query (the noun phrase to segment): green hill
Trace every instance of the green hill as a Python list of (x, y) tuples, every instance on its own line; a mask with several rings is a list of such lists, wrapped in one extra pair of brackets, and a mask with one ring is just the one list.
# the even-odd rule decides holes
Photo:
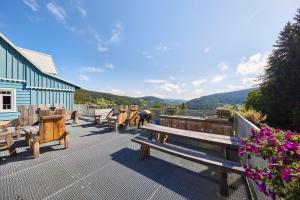
[[(75, 92), (75, 104), (95, 104), (103, 106), (123, 104), (127, 105), (136, 104), (142, 107), (151, 107), (158, 104), (164, 107), (174, 105), (178, 105), (186, 101), (183, 100), (171, 99), (163, 99), (156, 97), (152, 96), (138, 97), (139, 98), (125, 96), (121, 96), (108, 93), (90, 91), (88, 90), (80, 89)], [(221, 105), (228, 104), (234, 105), (237, 104), (243, 104), (247, 95), (250, 91), (255, 90), (253, 87), (252, 89), (248, 89), (230, 92), (223, 93), (219, 93), (211, 95), (205, 96), (191, 100), (186, 102), (188, 109), (197, 110), (211, 110)]]
[(223, 93), (219, 93), (205, 96), (199, 98), (193, 99), (187, 102), (187, 107), (188, 109), (197, 110), (209, 110), (214, 109), (219, 106), (227, 104), (235, 105), (238, 104), (243, 104), (249, 92), (255, 90), (255, 88), (250, 88), (252, 89), (248, 89), (230, 92)]
[(136, 97), (121, 96), (108, 93), (90, 91), (88, 90), (80, 89), (75, 92), (75, 104), (94, 104), (106, 106), (106, 105), (123, 104), (127, 105), (136, 104), (140, 106), (141, 107), (150, 107), (159, 104), (163, 106), (174, 105), (180, 104), (180, 103), (184, 102), (184, 100), (164, 99), (152, 96), (141, 97), (135, 98)]

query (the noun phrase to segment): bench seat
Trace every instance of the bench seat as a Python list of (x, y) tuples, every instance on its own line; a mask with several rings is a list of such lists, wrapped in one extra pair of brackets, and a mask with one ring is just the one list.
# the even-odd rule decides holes
[(143, 160), (146, 156), (150, 156), (150, 148), (152, 148), (165, 153), (181, 158), (194, 162), (204, 165), (218, 168), (220, 172), (220, 189), (223, 196), (228, 196), (228, 179), (227, 181), (228, 172), (231, 172), (243, 175), (245, 171), (241, 164), (239, 163), (211, 156), (202, 154), (197, 152), (177, 147), (155, 141), (139, 136), (136, 137), (131, 139), (131, 141), (137, 143), (141, 145), (140, 155), (140, 159)]

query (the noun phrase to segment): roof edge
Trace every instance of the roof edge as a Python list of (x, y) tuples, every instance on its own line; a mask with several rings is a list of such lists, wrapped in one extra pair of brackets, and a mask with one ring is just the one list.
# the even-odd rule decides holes
[[(20, 47), (18, 47), (12, 42), (1, 33), (3, 32), (0, 32), (0, 37), (4, 39), (4, 41), (8, 43), (11, 46), (26, 59), (39, 70), (39, 71), (48, 76), (50, 76), (57, 79), (72, 85), (78, 88), (79, 90), (81, 87), (75, 84), (70, 82), (70, 81), (65, 80), (55, 75), (51, 74), (48, 73), (38, 67), (32, 60), (28, 58), (18, 49)], [(52, 56), (50, 55), (48, 56), (51, 56), (51, 60), (52, 58)], [(28, 50), (31, 51), (33, 50)], [(36, 52), (39, 53), (41, 52)], [(26, 48), (25, 50), (27, 50)], [(35, 52), (34, 50), (33, 52)], [(46, 53), (45, 55), (47, 55)], [(56, 66), (55, 67), (56, 69)]]

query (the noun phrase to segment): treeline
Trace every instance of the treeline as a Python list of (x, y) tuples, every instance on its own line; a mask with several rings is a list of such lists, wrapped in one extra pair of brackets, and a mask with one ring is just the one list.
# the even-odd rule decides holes
[(253, 89), (248, 89), (230, 92), (214, 94), (205, 96), (195, 99), (191, 100), (186, 103), (188, 109), (197, 110), (213, 110), (220, 106), (228, 104), (231, 105), (244, 104), (244, 103), (249, 92), (250, 92), (256, 89), (251, 88)]
[(261, 78), (262, 83), (260, 85), (259, 89), (250, 93), (247, 98), (246, 104), (246, 108), (253, 108), (267, 115), (267, 120), (268, 124), (274, 127), (294, 130), (296, 131), (300, 131), (300, 9), (298, 9), (293, 22), (288, 22), (280, 33), (273, 50), (268, 60), (265, 73)]

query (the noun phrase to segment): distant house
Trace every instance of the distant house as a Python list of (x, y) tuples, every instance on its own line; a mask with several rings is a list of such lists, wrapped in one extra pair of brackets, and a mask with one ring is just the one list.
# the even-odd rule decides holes
[(57, 70), (51, 55), (49, 55), (33, 51), (17, 47), (2, 34), (0, 32), (0, 120), (4, 120), (16, 118), (18, 117), (18, 105), (32, 105), (49, 104), (50, 106), (59, 104), (62, 105), (69, 110), (73, 110), (74, 96), (74, 91), (80, 87), (57, 76)]

